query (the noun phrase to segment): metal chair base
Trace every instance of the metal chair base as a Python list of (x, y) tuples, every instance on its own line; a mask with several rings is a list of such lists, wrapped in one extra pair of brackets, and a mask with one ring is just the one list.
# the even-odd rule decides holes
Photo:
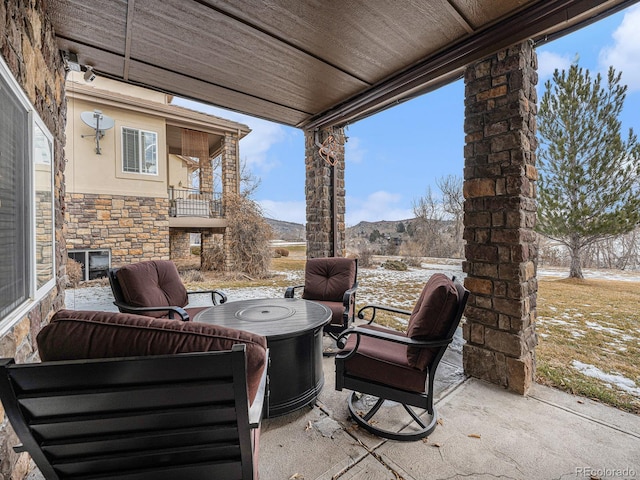
[(379, 428), (370, 423), (371, 418), (375, 415), (383, 404), (385, 399), (380, 397), (367, 413), (363, 415), (358, 414), (354, 405), (359, 393), (354, 391), (349, 397), (348, 404), (349, 411), (352, 418), (360, 427), (373, 434), (380, 437), (398, 441), (417, 441), (427, 436), (435, 430), (437, 423), (437, 413), (434, 406), (431, 416), (431, 421), (426, 425), (409, 405), (403, 404), (402, 405), (412, 418), (414, 422), (420, 426), (420, 430), (404, 433), (396, 432)]

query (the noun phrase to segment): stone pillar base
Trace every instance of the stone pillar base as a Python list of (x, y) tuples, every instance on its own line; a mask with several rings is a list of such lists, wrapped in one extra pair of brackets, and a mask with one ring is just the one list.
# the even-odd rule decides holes
[(535, 368), (535, 361), (533, 353), (529, 353), (520, 358), (513, 358), (499, 352), (492, 351), (472, 345), (465, 344), (463, 348), (463, 367), (466, 374), (506, 388), (522, 395), (527, 395), (533, 383)]

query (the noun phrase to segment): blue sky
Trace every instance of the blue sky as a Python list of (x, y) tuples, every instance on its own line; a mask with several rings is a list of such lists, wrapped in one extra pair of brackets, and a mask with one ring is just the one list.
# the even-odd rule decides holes
[[(348, 126), (346, 150), (346, 224), (351, 227), (361, 221), (398, 220), (413, 217), (412, 206), (414, 200), (424, 195), (429, 186), (437, 193), (436, 180), (450, 174), (463, 176), (464, 120), (464, 84), (460, 80), (438, 90)], [(297, 129), (186, 100), (175, 99), (174, 103), (246, 124), (253, 130), (240, 144), (240, 154), (254, 174), (261, 179), (261, 184), (254, 197), (261, 205), (267, 217), (299, 223), (305, 223), (305, 195), (304, 134)], [(606, 72), (610, 64), (622, 74), (622, 83), (629, 85), (622, 119), (624, 128), (640, 132), (640, 5), (636, 5), (579, 31), (538, 47), (539, 100), (543, 94), (545, 81), (551, 78), (554, 68), (567, 69), (577, 56), (579, 65), (593, 73)]]

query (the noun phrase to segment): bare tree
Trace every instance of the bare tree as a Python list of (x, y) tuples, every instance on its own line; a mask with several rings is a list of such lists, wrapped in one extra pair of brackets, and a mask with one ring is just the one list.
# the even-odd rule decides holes
[(443, 239), (441, 233), (441, 227), (443, 220), (444, 213), (440, 202), (434, 194), (431, 187), (427, 187), (426, 195), (413, 201), (413, 211), (416, 218), (416, 229), (412, 241), (421, 248), (418, 249), (423, 256), (443, 256)]
[(463, 238), (464, 203), (463, 190), (463, 181), (462, 177), (451, 174), (437, 179), (436, 183), (442, 193), (442, 207), (445, 212), (450, 215), (453, 222), (451, 235), (455, 254), (456, 257), (462, 257), (464, 245)]
[(232, 245), (232, 258), (236, 269), (254, 277), (264, 277), (268, 273), (272, 256), (271, 252), (270, 241), (273, 235), (271, 228), (264, 219), (259, 205), (254, 201), (241, 195), (228, 195), (227, 200), (227, 208), (226, 215), (228, 223), (227, 235), (229, 235)]

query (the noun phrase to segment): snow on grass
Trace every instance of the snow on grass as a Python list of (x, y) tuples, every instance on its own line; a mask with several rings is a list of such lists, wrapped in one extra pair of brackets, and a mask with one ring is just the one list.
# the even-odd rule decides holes
[(615, 373), (609, 374), (592, 365), (586, 364), (576, 360), (571, 361), (571, 366), (581, 373), (587, 376), (598, 379), (610, 385), (612, 385), (636, 397), (640, 397), (640, 389), (633, 380)]
[(598, 331), (611, 334), (616, 336), (620, 335), (624, 333), (622, 330), (615, 328), (605, 327), (598, 323), (588, 321), (585, 322), (586, 327), (596, 331)]

